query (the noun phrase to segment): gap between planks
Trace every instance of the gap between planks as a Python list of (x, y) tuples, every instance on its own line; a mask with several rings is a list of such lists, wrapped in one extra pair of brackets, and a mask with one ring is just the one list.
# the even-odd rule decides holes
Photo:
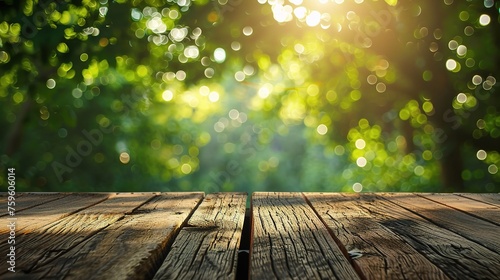
[(180, 231), (173, 243), (168, 254), (153, 279), (235, 279), (236, 273), (238, 253), (245, 216), (247, 193), (217, 193), (208, 195), (202, 202)]
[(324, 225), (304, 199), (301, 193), (254, 193), (252, 197), (252, 232), (250, 262), (250, 278), (255, 279), (359, 279), (356, 272), (344, 255)]
[[(417, 201), (404, 198), (405, 194), (399, 195), (405, 199), (398, 198), (398, 195), (380, 194), (363, 194), (362, 196), (337, 194), (335, 196), (341, 198), (340, 202), (349, 199), (350, 204), (345, 204), (334, 205), (337, 207), (345, 207), (346, 212), (341, 214), (337, 213), (337, 216), (331, 211), (321, 209), (321, 201), (315, 201), (311, 193), (274, 193), (283, 201), (276, 205), (283, 205), (284, 213), (276, 212), (279, 215), (274, 216), (275, 220), (268, 226), (277, 228), (280, 227), (286, 229), (283, 224), (285, 220), (282, 218), (291, 215), (297, 219), (295, 211), (301, 215), (307, 216), (311, 221), (316, 219), (319, 221), (318, 225), (323, 225), (327, 230), (327, 235), (336, 241), (340, 241), (339, 250), (345, 254), (345, 250), (342, 245), (345, 245), (348, 250), (352, 248), (357, 247), (366, 253), (363, 257), (352, 261), (354, 268), (364, 267), (364, 270), (357, 272), (362, 278), (375, 279), (382, 279), (384, 278), (369, 277), (374, 273), (369, 271), (375, 266), (369, 262), (373, 261), (383, 264), (385, 269), (389, 268), (392, 274), (390, 278), (397, 279), (398, 271), (409, 273), (405, 276), (411, 276), (415, 272), (413, 268), (417, 269), (419, 265), (424, 265), (419, 262), (431, 262), (429, 268), (431, 278), (440, 279), (445, 279), (447, 274), (453, 278), (466, 275), (472, 278), (472, 275), (467, 273), (464, 269), (474, 261), (468, 259), (485, 253), (484, 259), (476, 260), (483, 266), (493, 265), (490, 269), (480, 270), (485, 268), (476, 267), (476, 272), (480, 271), (484, 272), (490, 270), (490, 276), (496, 275), (493, 272), (499, 273), (497, 266), (494, 265), (498, 263), (498, 253), (494, 262), (495, 257), (478, 247), (474, 247), (470, 241), (462, 236), (453, 235), (453, 230), (458, 233), (462, 233), (469, 236), (478, 236), (478, 231), (467, 232), (470, 227), (453, 229), (453, 221), (448, 221), (444, 218), (430, 212), (421, 211), (422, 209), (418, 208), (420, 203), (427, 205), (430, 201), (435, 208), (449, 207), (453, 212), (454, 217), (458, 217), (462, 220), (473, 221), (480, 219), (484, 220), (489, 218), (489, 221), (495, 223), (497, 216), (494, 212), (499, 210), (492, 211), (492, 216), (487, 218), (488, 214), (481, 212), (482, 206), (491, 207), (498, 209), (498, 204), (494, 203), (496, 198), (482, 195), (468, 194), (457, 194), (458, 200), (443, 195), (439, 197), (428, 194), (410, 194), (418, 198)], [(77, 245), (49, 250), (51, 254), (44, 256), (45, 260), (36, 265), (31, 269), (33, 273), (24, 275), (32, 277), (21, 277), (17, 279), (24, 279), (45, 277), (57, 275), (62, 272), (66, 272), (69, 278), (75, 278), (75, 273), (80, 273), (77, 269), (73, 270), (69, 267), (71, 263), (80, 262), (80, 258), (85, 258), (85, 254), (95, 254), (94, 249), (104, 240), (115, 240), (117, 235), (113, 235), (114, 232), (134, 223), (129, 216), (137, 216), (135, 221), (136, 225), (142, 225), (141, 219), (146, 219), (145, 215), (155, 211), (156, 207), (150, 208), (145, 206), (149, 204), (158, 202), (154, 197), (158, 196), (155, 194), (150, 198), (113, 222), (97, 230), (95, 234), (80, 241)], [(210, 235), (214, 232), (219, 231), (220, 223), (215, 222), (209, 223), (210, 219), (203, 219), (195, 218), (191, 221), (197, 211), (201, 213), (205, 211), (200, 208), (204, 200), (202, 198), (196, 204), (190, 213), (194, 213), (183, 218), (181, 224), (177, 229), (184, 225), (183, 230), (173, 231), (173, 235), (165, 240), (159, 246), (165, 252), (167, 247), (171, 247), (166, 259), (159, 254), (158, 247), (147, 253), (146, 259), (156, 260), (156, 265), (140, 263), (144, 258), (140, 257), (136, 258), (140, 264), (139, 267), (146, 267), (150, 274), (157, 271), (156, 279), (163, 279), (166, 274), (161, 274), (169, 264), (167, 261), (168, 257), (175, 260), (175, 254), (171, 254), (174, 242), (179, 239), (181, 232), (185, 230), (190, 237), (185, 240), (192, 240), (191, 237), (200, 235), (204, 236), (199, 243), (198, 249), (207, 247), (207, 245), (202, 243), (211, 238)], [(394, 245), (398, 251), (405, 252), (400, 260), (409, 265), (406, 267), (396, 267), (396, 264), (391, 261), (390, 250), (379, 245), (382, 239)], [(223, 263), (231, 263), (232, 267), (223, 265), (219, 267), (231, 267), (228, 272), (232, 279), (236, 272), (235, 266), (237, 262), (237, 250), (242, 244), (232, 242), (231, 249), (232, 258), (230, 262), (231, 255), (227, 258), (208, 257), (217, 260), (224, 259)], [(111, 272), (104, 270), (103, 275), (108, 274), (110, 279), (135, 279), (140, 275), (148, 275), (136, 265), (128, 269), (128, 273), (120, 274), (123, 278), (114, 278), (113, 276), (117, 269)], [(32, 211), (35, 215), (37, 208), (49, 207), (49, 203), (65, 203), (69, 206), (72, 205), (67, 198), (62, 199), (62, 197), (55, 200), (44, 202), (44, 203), (25, 208), (26, 213)], [(454, 273), (448, 271), (454, 261), (450, 260), (454, 255), (462, 255), (463, 250), (468, 250), (471, 255), (461, 260), (456, 260), (459, 265), (459, 271)], [(408, 226), (424, 235), (430, 236), (430, 239), (416, 238), (401, 229)], [(398, 224), (397, 220), (403, 217), (411, 217), (417, 223), (410, 225), (402, 222)], [(447, 245), (443, 242), (440, 246), (439, 241), (445, 235), (451, 235), (451, 243)], [(461, 198), (480, 203), (478, 204), (474, 203), (468, 206), (463, 204)], [(252, 235), (255, 234), (255, 212), (252, 216)], [(101, 278), (101, 275), (89, 275), (82, 272), (87, 277), (80, 277), (83, 279), (95, 277)], [(57, 219), (67, 220), (71, 215), (63, 215), (59, 218), (53, 217), (50, 219)], [(487, 242), (492, 244), (493, 248), (497, 248), (496, 241), (487, 238)], [(273, 267), (273, 274), (266, 274), (266, 279), (280, 271)], [(285, 240), (298, 232), (289, 232), (288, 237), (284, 236), (281, 240)], [(416, 260), (418, 254), (425, 256), (425, 260)], [(47, 224), (54, 224), (54, 220), (45, 223), (43, 228), (48, 229)], [(443, 249), (446, 250), (436, 254), (431, 251)], [(363, 225), (356, 224), (357, 220), (366, 222)], [(439, 242), (437, 243), (431, 239), (436, 236)], [(288, 244), (302, 246), (298, 243), (290, 243), (288, 239)], [(85, 269), (89, 269), (89, 262), (85, 263)], [(254, 212), (254, 202), (252, 198), (252, 207), (251, 211)], [(270, 243), (271, 246), (281, 246), (277, 243)], [(300, 207), (304, 207), (311, 208), (309, 212)], [(251, 262), (256, 252), (252, 252), (251, 257)], [(302, 197), (302, 202), (299, 200), (294, 196)], [(98, 202), (90, 208), (97, 206), (102, 202)], [(231, 235), (232, 238), (242, 238), (235, 235)], [(427, 231), (426, 226), (435, 231)], [(447, 271), (446, 275), (442, 274), (441, 270)], [(155, 241), (151, 243), (157, 244), (162, 242)], [(32, 226), (32, 228), (39, 228), (42, 226)], [(298, 233), (300, 238), (308, 235), (302, 235)], [(128, 258), (119, 254), (122, 259)], [(241, 235), (241, 228), (237, 227), (240, 234)], [(162, 268), (158, 268), (164, 260)], [(205, 199), (212, 200), (208, 195)], [(369, 218), (370, 222), (366, 223), (367, 220), (362, 220)], [(306, 222), (303, 226), (310, 227)], [(365, 264), (358, 266), (355, 264), (364, 263)], [(191, 263), (198, 261), (194, 258)], [(307, 213), (314, 213), (308, 217)], [(75, 256), (75, 252), (82, 253)], [(254, 273), (254, 279), (261, 279), (256, 277)], [(30, 229), (25, 232), (35, 231)], [(141, 255), (136, 252), (136, 257)], [(252, 238), (252, 244), (254, 244), (254, 238)], [(233, 230), (230, 225), (228, 229)], [(441, 246), (452, 246), (447, 248)], [(153, 275), (146, 277), (150, 279)], [(357, 211), (354, 207), (359, 207)], [(336, 217), (336, 221), (330, 221), (334, 219)], [(117, 250), (111, 248), (108, 250)], [(425, 244), (428, 240), (429, 244)], [(290, 266), (290, 262), (286, 265)], [(114, 260), (119, 257), (114, 257)], [(139, 240), (137, 243), (141, 244)]]

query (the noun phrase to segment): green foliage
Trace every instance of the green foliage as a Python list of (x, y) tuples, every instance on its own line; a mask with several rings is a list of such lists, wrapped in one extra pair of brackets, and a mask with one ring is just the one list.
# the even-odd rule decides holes
[(499, 152), (500, 125), (498, 87), (499, 57), (495, 46), (500, 43), (499, 4), (492, 1), (336, 1), (196, 1), (188, 0), (106, 1), (4, 1), (0, 8), (0, 124), (5, 130), (0, 158), (1, 168), (17, 167), (19, 191), (138, 191), (157, 190), (248, 191), (265, 190), (288, 191), (500, 191)]

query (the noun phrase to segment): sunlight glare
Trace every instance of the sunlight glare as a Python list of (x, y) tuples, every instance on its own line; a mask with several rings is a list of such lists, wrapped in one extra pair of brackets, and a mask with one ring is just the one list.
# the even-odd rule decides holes
[(478, 84), (479, 86), (482, 82), (482, 77), (478, 75), (474, 75), (472, 79), (472, 83), (477, 86)]
[(484, 0), (484, 5), (486, 8), (490, 8), (494, 6), (494, 0)]
[(210, 92), (210, 88), (209, 87), (204, 85), (203, 87), (202, 85), (199, 89), (199, 93), (203, 96), (208, 96)]
[(373, 75), (369, 75), (367, 78), (367, 82), (371, 85), (375, 85), (373, 84), (377, 83), (377, 78), (376, 76), (372, 74)]
[(321, 19), (321, 14), (317, 11), (312, 11), (306, 18), (306, 24), (311, 27), (317, 26), (320, 23)]
[(458, 102), (461, 104), (465, 103), (467, 100), (467, 95), (463, 93), (459, 93), (456, 98), (457, 99), (457, 103)]
[(238, 110), (236, 109), (231, 109), (228, 114), (228, 115), (230, 118), (230, 119), (234, 120), (238, 119), (240, 114)]
[(218, 101), (219, 99), (219, 93), (214, 91), (212, 91), (211, 93), (210, 91), (209, 97), (208, 95), (210, 101), (214, 103)]
[(328, 129), (326, 125), (322, 124), (320, 124), (317, 128), (317, 130), (318, 134), (323, 135), (325, 135), (328, 131)]
[(192, 169), (191, 165), (187, 164), (189, 163), (184, 163), (181, 167), (181, 172), (185, 174), (187, 174), (191, 173)]
[(172, 100), (173, 98), (173, 92), (169, 90), (165, 90), (162, 94), (162, 97), (164, 101), (168, 101), (167, 102)]
[(466, 26), (464, 29), (464, 34), (468, 36), (472, 36), (474, 33), (474, 28), (471, 26)]
[(283, 6), (283, 5), (279, 3), (275, 3), (272, 7), (273, 15), (275, 20), (280, 23), (291, 21), (293, 18), (292, 14), (293, 10), (292, 6), (288, 5)]
[(465, 56), (467, 52), (467, 47), (463, 45), (459, 45), (457, 48), (457, 54), (460, 56)]
[(243, 69), (243, 73), (248, 76), (250, 76), (254, 74), (255, 72), (255, 70), (253, 66), (249, 65), (245, 65)]
[(450, 40), (452, 41), (449, 41), (448, 46), (450, 50), (456, 50), (458, 47), (458, 42), (454, 40)]
[(242, 82), (245, 78), (246, 76), (244, 72), (242, 71), (237, 71), (234, 76), (235, 80), (239, 82)]
[(225, 127), (224, 123), (223, 123), (220, 121), (216, 122), (214, 125), (214, 129), (215, 131), (220, 133), (221, 132), (225, 129)]
[(421, 166), (419, 165), (415, 167), (414, 170), (414, 174), (418, 176), (420, 176), (424, 175), (425, 171), (425, 169)]
[(362, 139), (357, 139), (355, 143), (356, 148), (359, 149), (364, 149), (366, 145), (366, 142)]
[(217, 63), (223, 63), (225, 61), (226, 57), (226, 53), (224, 49), (222, 48), (216, 48), (214, 52), (214, 58)]
[(367, 161), (365, 157), (360, 157), (356, 160), (356, 164), (360, 167), (365, 167), (367, 163)]
[(379, 83), (377, 83), (376, 88), (377, 92), (381, 93), (385, 92), (387, 88), (385, 84), (381, 82)]
[(486, 14), (482, 14), (479, 19), (479, 22), (481, 26), (485, 26), (488, 25), (491, 21), (491, 20), (490, 16)]
[(361, 184), (357, 182), (355, 183), (354, 183), (352, 187), (353, 191), (358, 193), (362, 191), (363, 187), (362, 184)]
[(305, 49), (305, 47), (301, 44), (295, 44), (294, 46), (294, 50), (299, 54), (300, 54), (304, 53)]
[(476, 155), (479, 160), (481, 160), (481, 161), (486, 159), (487, 155), (486, 151), (482, 150), (478, 150), (477, 154)]
[(176, 42), (180, 42), (188, 35), (188, 31), (186, 27), (182, 27), (184, 28), (174, 28), (170, 31), (169, 35), (171, 39), (172, 40)]
[(456, 69), (457, 67), (457, 62), (453, 59), (448, 59), (446, 63), (446, 68), (450, 71), (452, 71)]
[(231, 44), (231, 48), (235, 51), (239, 51), (241, 48), (241, 44), (239, 42), (235, 41), (234, 40)]
[(56, 85), (56, 83), (54, 79), (48, 79), (46, 83), (47, 88), (52, 89), (54, 89)]
[(261, 88), (258, 92), (259, 97), (263, 99), (267, 98), (269, 95), (269, 91), (266, 87), (262, 87), (264, 88)]
[(495, 164), (491, 164), (488, 168), (488, 172), (493, 175), (497, 173), (498, 172), (498, 168)]
[(126, 152), (122, 152), (119, 157), (120, 162), (124, 164), (125, 164), (129, 163), (130, 159), (130, 155)]
[(258, 92), (258, 96), (263, 99), (267, 98), (269, 96), (273, 89), (273, 87), (270, 83), (266, 83), (265, 85), (260, 88)]
[(249, 36), (252, 35), (253, 31), (253, 28), (251, 26), (247, 26), (243, 28), (243, 31), (242, 31), (245, 36)]
[(181, 70), (180, 70), (176, 72), (175, 75), (176, 79), (180, 81), (184, 81), (187, 75), (185, 71)]
[(192, 45), (187, 47), (184, 50), (184, 55), (188, 58), (196, 59), (199, 55), (199, 50), (197, 46)]
[(307, 9), (305, 7), (301, 6), (294, 9), (294, 14), (297, 18), (301, 20), (305, 18), (307, 13)]
[(210, 67), (209, 67), (205, 69), (204, 73), (207, 78), (212, 78), (214, 75), (214, 69)]

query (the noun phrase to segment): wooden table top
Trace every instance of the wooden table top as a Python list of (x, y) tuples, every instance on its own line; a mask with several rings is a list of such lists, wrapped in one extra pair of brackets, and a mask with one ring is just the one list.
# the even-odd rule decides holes
[[(2, 211), (0, 218), (0, 251), (4, 259), (0, 264), (0, 279), (263, 279), (500, 279), (500, 194), (488, 194), (342, 193), (278, 193), (258, 192), (249, 197), (244, 193), (223, 193), (207, 194), (191, 193), (21, 193), (16, 195), (12, 213)], [(0, 202), (7, 209), (8, 195), (2, 192)], [(251, 203), (251, 209), (246, 210), (247, 198)]]

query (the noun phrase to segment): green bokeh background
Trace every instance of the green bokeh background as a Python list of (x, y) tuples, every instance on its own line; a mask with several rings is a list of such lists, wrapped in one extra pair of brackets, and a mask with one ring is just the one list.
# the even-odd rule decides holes
[(12, 0), (0, 3), (0, 125), (2, 129), (0, 160), (0, 183), (6, 187), (7, 168), (16, 167), (17, 191), (347, 191), (500, 192), (500, 187), (500, 99), (498, 89), (500, 30), (499, 14), (500, 4), (489, 0), (452, 1), (296, 0), (273, 1), (117, 0), (54, 1)]

